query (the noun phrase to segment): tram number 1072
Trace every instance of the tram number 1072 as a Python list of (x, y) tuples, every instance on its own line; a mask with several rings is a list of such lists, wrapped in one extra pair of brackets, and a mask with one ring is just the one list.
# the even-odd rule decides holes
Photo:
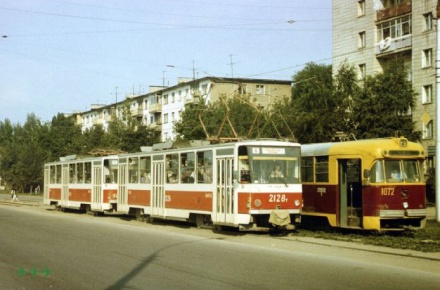
[(269, 202), (287, 202), (288, 200), (288, 199), (285, 194), (270, 194), (269, 197)]
[(394, 188), (390, 187), (386, 187), (388, 188), (381, 188), (381, 195), (384, 196), (393, 196), (394, 194)]

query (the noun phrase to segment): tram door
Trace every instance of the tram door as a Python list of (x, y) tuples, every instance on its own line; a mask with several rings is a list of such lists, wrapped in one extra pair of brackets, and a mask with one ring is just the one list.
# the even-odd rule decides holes
[(61, 200), (61, 205), (64, 206), (68, 206), (69, 204), (69, 169), (68, 164), (63, 164), (62, 167), (62, 177), (61, 175), (62, 181)]
[(118, 177), (118, 200), (117, 198), (118, 206), (118, 210), (126, 211), (128, 210), (127, 203), (127, 194), (126, 190), (127, 178), (127, 166), (125, 163), (124, 165), (122, 161), (119, 161), (119, 165), (118, 172), (119, 176)]
[(163, 161), (158, 162), (153, 160), (152, 176), (152, 180), (151, 211), (151, 216), (163, 216), (165, 211), (165, 192), (164, 188), (165, 174), (165, 165)]
[(92, 188), (92, 204), (91, 206), (92, 210), (102, 210), (102, 201), (103, 203), (102, 196), (103, 198), (102, 189), (102, 166), (100, 162), (97, 162), (97, 165), (93, 164)]
[(361, 163), (360, 159), (338, 159), (339, 169), (339, 206), (340, 210), (339, 215), (339, 223), (341, 227), (360, 227), (362, 220), (362, 196), (361, 171)]
[(215, 215), (214, 221), (220, 223), (234, 223), (234, 200), (233, 177), (233, 158), (221, 158), (217, 160), (217, 183), (216, 194)]

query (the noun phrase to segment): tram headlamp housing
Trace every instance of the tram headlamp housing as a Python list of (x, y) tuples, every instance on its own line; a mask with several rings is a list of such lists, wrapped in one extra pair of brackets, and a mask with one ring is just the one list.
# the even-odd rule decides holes
[(255, 207), (260, 207), (261, 205), (262, 204), (260, 199), (255, 199), (254, 202)]

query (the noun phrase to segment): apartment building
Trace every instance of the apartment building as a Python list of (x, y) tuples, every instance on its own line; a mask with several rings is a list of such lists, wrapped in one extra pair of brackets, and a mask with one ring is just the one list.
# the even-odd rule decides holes
[(218, 100), (220, 96), (232, 97), (237, 94), (244, 94), (250, 96), (250, 100), (257, 106), (262, 107), (267, 107), (280, 98), (291, 96), (291, 81), (260, 79), (206, 77), (199, 79), (191, 79), (179, 78), (176, 85), (168, 87), (159, 86), (151, 87), (147, 94), (136, 96), (128, 96), (123, 100), (117, 103), (108, 105), (102, 105), (96, 104), (92, 106), (90, 110), (76, 114), (76, 121), (82, 128), (83, 132), (91, 128), (96, 125), (100, 125), (106, 130), (114, 115), (121, 117), (127, 110), (131, 116), (138, 119), (142, 124), (160, 131), (162, 141), (173, 141), (176, 137), (173, 127), (175, 122), (180, 120), (181, 114), (187, 104), (203, 101), (207, 104)]
[(380, 72), (386, 63), (391, 60), (398, 59), (402, 61), (409, 72), (409, 77), (412, 81), (414, 90), (418, 93), (417, 97), (416, 106), (412, 112), (417, 130), (422, 132), (422, 142), (431, 159), (435, 153), (435, 113), (436, 79), (435, 62), (437, 50), (437, 9), (439, 4), (437, 0), (332, 0), (332, 13), (333, 23), (332, 27), (333, 39), (332, 62), (335, 71), (342, 62), (346, 61), (358, 68), (360, 78)]

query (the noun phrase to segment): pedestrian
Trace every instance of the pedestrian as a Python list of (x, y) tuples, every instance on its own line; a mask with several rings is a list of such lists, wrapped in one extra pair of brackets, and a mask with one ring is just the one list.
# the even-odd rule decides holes
[(10, 201), (16, 202), (14, 201), (19, 201), (18, 198), (18, 197), (14, 188), (11, 190), (11, 198), (12, 200)]

